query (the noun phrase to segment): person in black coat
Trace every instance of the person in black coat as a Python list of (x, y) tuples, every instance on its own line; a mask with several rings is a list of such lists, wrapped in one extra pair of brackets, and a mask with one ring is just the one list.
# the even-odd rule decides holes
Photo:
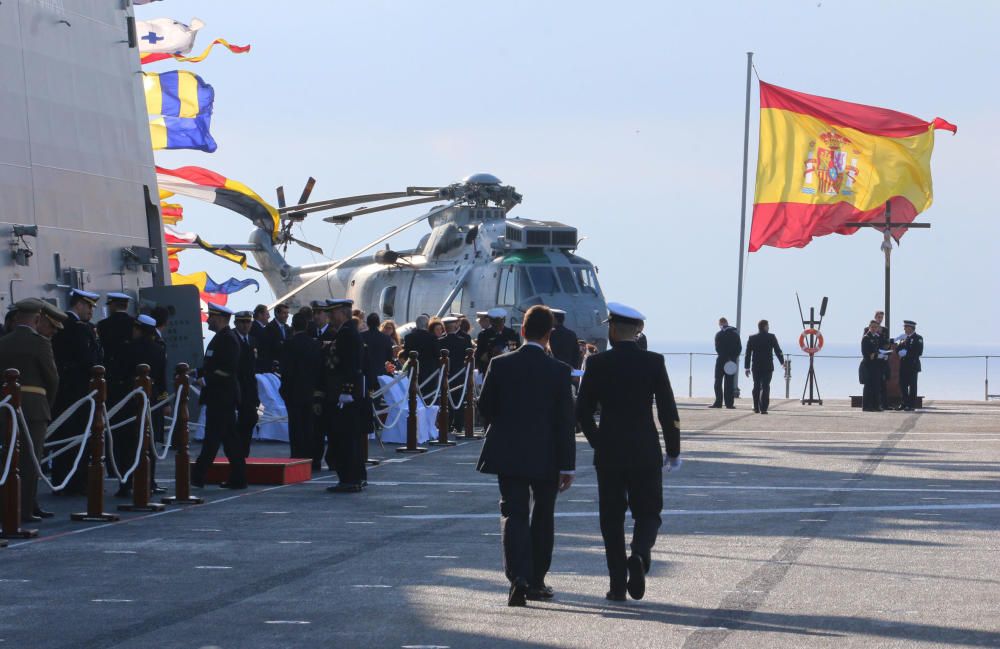
[[(72, 289), (69, 296), (69, 307), (63, 329), (52, 337), (52, 346), (60, 380), (51, 419), (56, 419), (69, 407), (89, 393), (90, 372), (93, 367), (102, 364), (103, 351), (90, 323), (100, 295), (77, 289)], [(88, 410), (85, 406), (80, 408), (58, 429), (52, 435), (49, 441), (56, 441), (83, 434), (87, 421)], [(52, 460), (52, 479), (55, 484), (62, 483), (72, 468), (75, 457), (73, 453), (64, 453)], [(86, 495), (87, 472), (79, 468), (67, 487), (56, 494)], [(87, 465), (81, 462), (82, 469)]]
[(565, 311), (558, 309), (551, 309), (555, 319), (555, 325), (551, 335), (549, 344), (553, 357), (565, 363), (575, 370), (580, 369), (582, 361), (576, 333), (565, 326)]
[[(609, 338), (613, 349), (588, 357), (578, 396), (576, 411), (578, 422), (593, 450), (598, 483), (600, 526), (605, 545), (610, 584), (607, 599), (623, 602), (626, 590), (634, 599), (641, 599), (645, 590), (645, 574), (649, 571), (652, 548), (656, 540), (663, 503), (662, 467), (669, 471), (680, 467), (680, 424), (676, 404), (662, 355), (640, 350), (635, 340), (638, 324), (645, 319), (638, 311), (622, 304), (609, 303)], [(624, 525), (626, 508), (631, 509), (634, 527), (631, 545), (632, 555), (626, 560)], [(654, 398), (667, 456), (664, 462), (653, 414)], [(594, 415), (600, 406), (600, 425), (595, 424)]]
[[(292, 319), (293, 334), (283, 347), (279, 361), (281, 369), (281, 381), (279, 392), (285, 404), (288, 415), (288, 423), (290, 450), (290, 458), (314, 458), (315, 449), (313, 404), (315, 391), (319, 381), (322, 364), (319, 342), (306, 332), (309, 320), (303, 313), (297, 313)], [(313, 470), (321, 469), (320, 463), (314, 459)]]
[(325, 347), (322, 354), (324, 364), (321, 383), (316, 393), (318, 403), (326, 420), (328, 440), (326, 461), (337, 471), (339, 483), (326, 490), (335, 493), (357, 493), (363, 490), (365, 470), (361, 440), (364, 432), (362, 417), (371, 415), (363, 409), (368, 402), (364, 397), (364, 352), (363, 343), (352, 315), (353, 300), (348, 299), (331, 300), (331, 327), (336, 333), (331, 345)]
[[(97, 332), (103, 351), (103, 358), (108, 374), (108, 400), (109, 406), (114, 403), (132, 389), (135, 375), (128, 375), (127, 367), (125, 376), (117, 373), (122, 366), (118, 358), (119, 350), (132, 339), (135, 319), (128, 313), (131, 297), (124, 293), (107, 293), (106, 298), (106, 305), (108, 312), (108, 317), (97, 323)], [(122, 386), (127, 384), (127, 388), (124, 393), (117, 392), (115, 386)]]
[(901, 402), (897, 409), (910, 411), (914, 410), (918, 391), (918, 375), (921, 370), (921, 364), (920, 360), (924, 349), (923, 337), (915, 332), (916, 322), (909, 320), (904, 320), (904, 335), (898, 339), (897, 348), (900, 359), (899, 379), (901, 394)]
[(861, 370), (864, 386), (862, 401), (863, 410), (875, 412), (884, 410), (881, 406), (881, 393), (884, 358), (885, 353), (882, 349), (882, 338), (879, 331), (880, 324), (876, 321), (871, 320), (867, 331), (863, 337), (861, 343), (862, 361)]
[(191, 485), (203, 488), (206, 470), (213, 463), (221, 444), (229, 463), (229, 480), (219, 486), (234, 489), (243, 489), (247, 487), (246, 476), (246, 458), (242, 442), (237, 432), (236, 412), (241, 400), (239, 380), (240, 356), (240, 341), (229, 325), (233, 312), (225, 306), (208, 303), (208, 328), (215, 333), (205, 352), (204, 365), (199, 374), (203, 384), (200, 401), (206, 408), (205, 435), (200, 453), (191, 474)]
[[(888, 361), (888, 354), (884, 353), (880, 355), (880, 364), (881, 375), (880, 389), (881, 409), (888, 409), (888, 394), (887, 383), (890, 376), (890, 369)], [(879, 324), (877, 331), (879, 339), (879, 349), (884, 352), (891, 351), (893, 348), (890, 338), (888, 328), (883, 325), (884, 319), (884, 311), (878, 310), (874, 313), (873, 320)], [(867, 326), (862, 333), (863, 336), (868, 334)]]
[(240, 400), (237, 416), (237, 432), (243, 446), (245, 457), (249, 457), (253, 432), (259, 420), (258, 409), (260, 404), (256, 373), (259, 368), (258, 362), (260, 337), (254, 337), (252, 333), (255, 327), (259, 332), (263, 329), (249, 311), (241, 311), (235, 314), (235, 331), (240, 344), (240, 354), (238, 378), (240, 386)]
[(493, 358), (485, 378), (479, 400), (479, 409), (486, 422), (486, 436), (477, 466), (479, 472), (498, 475), (504, 572), (511, 584), (508, 600), (509, 606), (525, 606), (525, 599), (549, 599), (554, 593), (543, 581), (550, 566), (554, 541), (554, 510), (557, 493), (570, 488), (575, 472), (575, 440), (569, 366), (548, 356), (545, 351), (553, 326), (553, 317), (547, 306), (532, 306), (525, 315), (522, 331), (527, 343), (515, 351)]
[(279, 304), (274, 307), (274, 318), (266, 326), (259, 340), (258, 349), (259, 354), (258, 363), (258, 368), (263, 368), (266, 364), (266, 369), (258, 369), (257, 372), (273, 372), (273, 362), (278, 361), (280, 366), (283, 345), (292, 337), (291, 329), (288, 324), (289, 308), (287, 304)]
[(777, 356), (779, 363), (784, 364), (784, 356), (775, 336), (769, 333), (769, 324), (767, 320), (759, 320), (758, 325), (758, 333), (750, 336), (747, 341), (745, 360), (745, 371), (747, 376), (753, 375), (753, 388), (752, 393), (755, 413), (767, 414), (769, 403), (770, 383), (774, 372), (773, 355)]
[(379, 389), (378, 377), (387, 374), (386, 363), (393, 363), (393, 343), (391, 338), (379, 330), (381, 322), (377, 313), (371, 313), (366, 318), (367, 330), (360, 334), (365, 350), (365, 374), (367, 391), (374, 391)]
[(521, 342), (518, 334), (504, 324), (508, 314), (505, 309), (497, 307), (488, 311), (486, 315), (489, 319), (490, 327), (482, 330), (476, 338), (476, 367), (484, 375), (493, 357), (504, 353), (520, 346)]
[[(410, 351), (416, 351), (418, 355), (419, 368), (418, 377), (419, 383), (422, 383), (436, 371), (439, 366), (440, 350), (439, 342), (428, 329), (429, 318), (425, 315), (419, 315), (415, 321), (415, 329), (406, 335), (404, 339), (404, 360), (408, 360)], [(433, 393), (437, 387), (433, 385), (426, 385), (423, 391), (426, 394)]]
[(715, 401), (710, 407), (715, 408), (721, 408), (724, 402), (727, 409), (734, 409), (735, 373), (729, 374), (725, 373), (725, 365), (731, 361), (738, 369), (739, 356), (742, 350), (742, 345), (737, 329), (728, 325), (727, 318), (720, 318), (719, 323), (720, 330), (715, 337), (715, 346), (717, 357), (715, 368), (715, 379), (714, 383)]
[[(148, 315), (141, 315), (135, 320), (132, 339), (118, 349), (117, 360), (118, 366), (115, 370), (116, 376), (129, 376), (136, 377), (138, 365), (145, 364), (150, 367), (150, 377), (152, 388), (151, 406), (167, 397), (166, 368), (166, 349), (158, 342), (155, 319)], [(140, 442), (138, 422), (114, 430), (114, 450), (115, 462), (122, 475), (134, 464)], [(116, 497), (125, 498), (131, 497), (134, 473), (127, 480), (120, 482)], [(155, 447), (151, 447), (149, 451), (150, 474), (150, 493), (154, 487), (156, 456)], [(122, 411), (125, 418), (137, 417), (141, 412), (134, 399)]]
[[(465, 367), (465, 359), (467, 350), (472, 348), (468, 338), (462, 335), (459, 329), (460, 321), (457, 316), (448, 316), (442, 319), (447, 334), (439, 340), (440, 347), (449, 351), (449, 390), (455, 390), (449, 393), (452, 402), (462, 396), (464, 376), (459, 381), (459, 376)], [(463, 402), (458, 403), (456, 408), (450, 404), (450, 429), (460, 430), (464, 421)]]

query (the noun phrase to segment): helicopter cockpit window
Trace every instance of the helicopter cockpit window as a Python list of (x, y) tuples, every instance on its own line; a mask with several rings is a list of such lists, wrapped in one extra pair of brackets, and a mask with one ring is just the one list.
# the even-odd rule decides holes
[(588, 267), (574, 267), (574, 274), (579, 285), (582, 293), (587, 294), (597, 295), (598, 292), (597, 287), (598, 286), (596, 277), (592, 268)]
[(395, 308), (395, 302), (397, 287), (395, 286), (388, 286), (383, 289), (380, 301), (381, 305), (381, 309), (383, 317), (390, 318), (394, 316)]
[(550, 266), (529, 266), (528, 271), (535, 289), (535, 294), (541, 295), (544, 294), (553, 294), (559, 292), (559, 287), (554, 272)]
[(568, 267), (557, 267), (556, 269), (562, 288), (563, 292), (570, 294), (577, 294), (578, 290), (571, 271)]
[(516, 304), (517, 272), (517, 268), (511, 267), (502, 267), (500, 273), (500, 278), (498, 289), (497, 304), (511, 306)]

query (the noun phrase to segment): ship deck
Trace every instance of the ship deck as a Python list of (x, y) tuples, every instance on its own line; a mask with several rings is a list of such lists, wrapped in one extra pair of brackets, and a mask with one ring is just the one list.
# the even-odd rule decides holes
[[(613, 604), (604, 600), (607, 578), (596, 512), (596, 485), (589, 446), (578, 437), (578, 481), (557, 503), (555, 559), (547, 582), (558, 592), (554, 601), (509, 609), (500, 564), (496, 481), (473, 471), (481, 443), (473, 441), (411, 457), (372, 445), (371, 455), (389, 460), (369, 471), (370, 487), (363, 495), (326, 494), (335, 478), (325, 471), (306, 483), (230, 492), (214, 487), (198, 490), (207, 503), (150, 514), (126, 514), (113, 524), (72, 523), (67, 518), (83, 501), (44, 495), (43, 505), (59, 515), (39, 525), (42, 536), (0, 549), (0, 646), (28, 649), (408, 647), (466, 648), (589, 647), (927, 647), (1000, 646), (1000, 409), (996, 403), (930, 401), (917, 413), (863, 413), (838, 400), (820, 407), (776, 400), (768, 416), (753, 415), (745, 398), (735, 410), (708, 410), (697, 399), (682, 402), (684, 466), (665, 478), (665, 514), (644, 601)], [(255, 455), (284, 455), (287, 446), (256, 443)], [(169, 487), (170, 461), (161, 463), (162, 484)]]

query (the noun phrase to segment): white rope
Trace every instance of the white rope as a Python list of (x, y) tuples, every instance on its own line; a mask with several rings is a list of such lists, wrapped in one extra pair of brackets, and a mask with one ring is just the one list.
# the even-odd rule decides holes
[[(18, 419), (16, 411), (10, 404), (11, 396), (9, 395), (0, 402), (0, 407), (9, 410), (11, 415), (12, 429), (9, 439), (15, 440), (18, 430)], [(8, 443), (7, 456), (4, 463), (4, 469), (0, 481), (0, 486), (6, 483), (11, 468), (15, 445), (12, 443)]]
[(67, 486), (79, 467), (82, 458), (87, 450), (87, 441), (90, 436), (96, 410), (96, 402), (88, 397), (87, 399), (90, 403), (90, 412), (88, 416), (88, 420), (80, 441), (78, 453), (70, 470), (65, 477), (62, 483), (57, 486), (53, 484), (43, 472), (41, 464), (73, 447), (67, 446), (42, 460), (38, 458), (22, 411), (17, 411), (24, 433), (23, 437), (26, 441), (26, 451), (29, 452), (36, 469), (37, 475), (54, 491), (60, 491)]
[(47, 426), (46, 435), (46, 440), (73, 415), (84, 403), (93, 398), (96, 394), (96, 390), (92, 390), (89, 394), (83, 397), (65, 409), (56, 420), (52, 422)]
[[(465, 380), (469, 370), (469, 365), (466, 365), (461, 372), (451, 379), (449, 381), (453, 381), (457, 378), (462, 378), (462, 383), (449, 390), (448, 397), (451, 408), (455, 410), (460, 409), (461, 405), (464, 403), (468, 385), (468, 381)], [(461, 395), (457, 402), (452, 400), (451, 392), (458, 390), (461, 389)]]
[(382, 396), (393, 387), (398, 384), (407, 377), (406, 373), (400, 372), (391, 382), (379, 389), (372, 392), (371, 397), (375, 399)]
[[(153, 452), (158, 460), (165, 460), (171, 447), (173, 436), (178, 418), (178, 411), (183, 391), (179, 389), (175, 395), (175, 399), (172, 407), (173, 417), (165, 417), (164, 420), (169, 419), (171, 423), (169, 429), (165, 434), (163, 443), (164, 447), (162, 455), (156, 450), (156, 443), (154, 439), (153, 444)], [(164, 399), (158, 404), (150, 410), (150, 413), (164, 404), (168, 403), (168, 399)]]
[[(149, 414), (149, 399), (143, 388), (137, 388), (111, 410), (104, 413), (106, 425), (105, 433), (108, 441), (110, 465), (116, 477), (121, 482), (126, 482), (140, 464), (145, 430), (150, 419)], [(124, 406), (125, 402), (136, 394), (141, 395), (143, 403), (138, 416), (120, 423), (117, 427), (136, 420), (137, 417), (142, 417), (143, 421), (138, 428), (138, 442), (133, 464), (123, 475), (117, 465), (114, 455), (114, 442), (113, 429), (110, 424), (110, 418)]]
[(432, 405), (436, 403), (441, 390), (441, 381), (437, 381), (437, 386), (433, 395), (425, 399), (422, 393), (423, 388), (427, 385), (441, 373), (441, 369), (440, 367), (422, 383), (418, 387), (417, 393), (425, 408), (428, 407), (428, 403)]

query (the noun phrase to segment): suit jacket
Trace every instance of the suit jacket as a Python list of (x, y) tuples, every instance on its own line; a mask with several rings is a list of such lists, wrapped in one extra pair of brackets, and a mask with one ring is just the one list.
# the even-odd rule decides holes
[(240, 345), (239, 369), (237, 374), (241, 393), (241, 407), (256, 407), (260, 404), (256, 377), (259, 339), (249, 334), (246, 342), (238, 332), (234, 332)]
[(281, 383), (279, 391), (286, 404), (295, 405), (303, 405), (313, 402), (315, 391), (319, 382), (322, 365), (322, 359), (319, 342), (307, 332), (299, 332), (290, 338), (282, 349), (280, 360), (281, 368)]
[(784, 364), (784, 357), (777, 340), (773, 333), (757, 333), (749, 337), (746, 348), (745, 363), (745, 369), (752, 368), (756, 371), (774, 371), (773, 355), (776, 355), (780, 363)]
[(271, 372), (274, 361), (278, 361), (280, 366), (283, 345), (293, 336), (288, 325), (283, 325), (276, 320), (272, 320), (264, 329), (262, 333), (258, 338), (258, 356), (256, 368), (256, 372)]
[(59, 378), (50, 341), (29, 327), (19, 326), (0, 339), (0, 369), (14, 368), (20, 372), (19, 381), (22, 387), (42, 388), (46, 394), (22, 391), (21, 402), (25, 418), (30, 421), (50, 421), (52, 407), (54, 406), (59, 384)]
[[(611, 350), (588, 357), (577, 400), (577, 419), (594, 451), (594, 465), (599, 468), (637, 469), (662, 466), (663, 461), (658, 433), (653, 418), (653, 397), (668, 456), (675, 457), (680, 453), (680, 423), (676, 404), (663, 358), (660, 354), (641, 350), (635, 342), (617, 342)], [(600, 425), (595, 425), (594, 414), (599, 405), (601, 409)]]
[(420, 365), (419, 378), (421, 382), (431, 375), (439, 366), (440, 347), (437, 338), (427, 330), (415, 329), (404, 337), (404, 360), (409, 360), (409, 352), (418, 351), (418, 360)]
[(368, 390), (374, 390), (379, 389), (378, 376), (385, 374), (385, 364), (393, 360), (392, 348), (393, 344), (389, 336), (377, 330), (370, 329), (360, 334), (364, 347), (364, 370)]
[(205, 352), (204, 364), (200, 374), (205, 380), (206, 384), (201, 395), (201, 403), (207, 406), (223, 407), (235, 409), (240, 401), (240, 389), (238, 377), (240, 362), (240, 342), (233, 329), (227, 327), (215, 333)]
[(715, 346), (718, 357), (728, 361), (737, 362), (739, 356), (742, 350), (742, 344), (738, 332), (735, 327), (728, 326), (724, 329), (722, 329), (715, 335)]
[(104, 362), (111, 381), (134, 381), (134, 375), (116, 376), (115, 374), (121, 367), (118, 357), (120, 349), (131, 340), (134, 326), (134, 318), (126, 312), (120, 311), (113, 313), (107, 318), (97, 323), (97, 330), (104, 353)]
[(479, 472), (531, 479), (557, 479), (559, 471), (575, 471), (575, 438), (569, 366), (550, 357), (539, 347), (527, 344), (514, 351), (494, 358), (485, 377), (478, 406), (487, 423), (486, 435), (477, 467)]
[(116, 376), (125, 377), (132, 377), (128, 382), (126, 387), (131, 391), (136, 373), (136, 367), (140, 364), (146, 364), (150, 366), (150, 377), (152, 384), (152, 394), (154, 402), (167, 396), (166, 355), (165, 347), (155, 340), (151, 340), (141, 337), (130, 340), (118, 350), (117, 360), (119, 367), (115, 373)]
[(74, 312), (69, 311), (63, 328), (52, 337), (51, 345), (60, 379), (58, 393), (56, 397), (55, 409), (58, 413), (88, 393), (91, 368), (102, 363), (102, 350), (91, 326), (81, 321)]
[(576, 333), (566, 327), (558, 324), (552, 331), (549, 344), (553, 355), (556, 359), (565, 363), (574, 369), (580, 369), (582, 361)]
[(900, 359), (901, 369), (917, 372), (921, 372), (921, 363), (920, 359), (922, 355), (924, 346), (923, 338), (920, 334), (914, 333), (898, 344), (897, 348), (899, 351), (906, 350), (906, 355)]

